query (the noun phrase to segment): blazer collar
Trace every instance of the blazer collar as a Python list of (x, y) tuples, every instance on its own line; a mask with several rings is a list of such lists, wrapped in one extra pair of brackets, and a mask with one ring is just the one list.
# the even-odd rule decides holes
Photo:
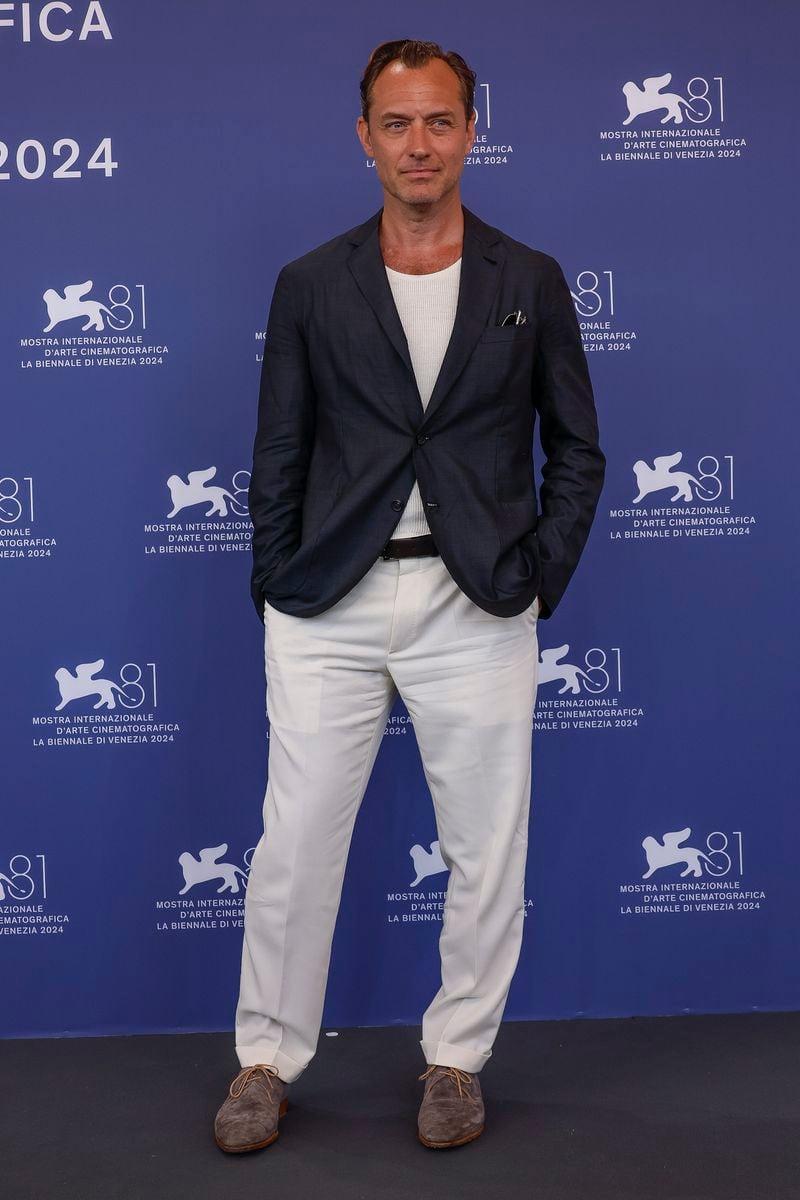
[(460, 280), (454, 326), (436, 383), (428, 405), (424, 411), (416, 384), (406, 338), (387, 277), (378, 237), (382, 208), (347, 236), (354, 247), (348, 265), (362, 293), (375, 312), (384, 331), (407, 370), (411, 387), (403, 396), (404, 407), (418, 429), (423, 419), (429, 418), (453, 386), (464, 368), (486, 324), (497, 289), (505, 256), (505, 249), (499, 233), (462, 205), (464, 232)]

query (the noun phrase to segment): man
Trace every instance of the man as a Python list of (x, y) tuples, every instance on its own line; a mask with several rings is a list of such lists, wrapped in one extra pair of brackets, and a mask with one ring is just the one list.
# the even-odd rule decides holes
[[(557, 262), (483, 223), (460, 203), (459, 179), (474, 136), (474, 74), (460, 56), (427, 42), (397, 41), (376, 48), (362, 78), (358, 136), (383, 185), (383, 207), (371, 219), (284, 267), (277, 278), (267, 329), (249, 501), (254, 526), (252, 596), (264, 623), (270, 745), (264, 833), (255, 851), (248, 885), (236, 1047), (241, 1068), (215, 1121), (216, 1144), (233, 1153), (260, 1148), (275, 1141), (288, 1090), (317, 1050), (333, 932), (352, 829), (397, 692), (410, 713), (434, 805), (441, 854), (450, 872), (441, 937), (442, 984), (423, 1016), (421, 1045), (427, 1064), (417, 1135), (427, 1147), (452, 1147), (473, 1141), (485, 1126), (479, 1072), (489, 1058), (519, 956), (531, 778), (531, 730), (538, 662), (537, 619), (551, 616), (577, 564), (593, 519), (605, 471), (591, 387), (570, 292)], [(539, 515), (531, 462), (536, 413), (545, 455)]]

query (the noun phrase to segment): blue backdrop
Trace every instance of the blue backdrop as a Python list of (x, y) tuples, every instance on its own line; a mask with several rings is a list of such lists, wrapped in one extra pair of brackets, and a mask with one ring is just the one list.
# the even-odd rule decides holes
[[(353, 0), (335, 6), (140, 0), (30, 2), (0, 11), (0, 193), (3, 211), (0, 486), (3, 657), (0, 846), (0, 1034), (15, 1035), (231, 1028), (237, 991), (246, 869), (260, 826), (267, 748), (262, 629), (252, 605), (246, 496), (266, 313), (279, 267), (380, 208), (381, 188), (355, 137), (359, 79), (372, 47), (389, 38), (419, 35), (460, 51), (477, 71), (477, 143), (463, 174), (462, 200), (483, 219), (561, 261), (581, 319), (608, 463), (607, 482), (586, 554), (556, 616), (539, 624), (542, 667), (534, 729), (534, 777), (525, 940), (507, 1019), (795, 1008), (798, 1003), (795, 753), (797, 549), (793, 461), (798, 434), (791, 327), (796, 279), (796, 175), (791, 165), (798, 9), (772, 0), (751, 11), (714, 0), (650, 11), (626, 0), (571, 0), (555, 5), (408, 4), (400, 24)], [(416, 1023), (438, 985), (437, 943), (446, 875), (438, 858), (434, 818), (409, 719), (397, 705), (358, 820), (335, 940), (324, 1024)]]

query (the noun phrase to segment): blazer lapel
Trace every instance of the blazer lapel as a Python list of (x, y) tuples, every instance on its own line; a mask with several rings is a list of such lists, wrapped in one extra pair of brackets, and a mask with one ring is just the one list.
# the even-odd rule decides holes
[(464, 217), (464, 235), (458, 299), (452, 334), (432, 393), (424, 416), (428, 420), (447, 395), (459, 377), (474, 349), (478, 339), (483, 332), (498, 288), (505, 256), (505, 249), (496, 232), (462, 206)]
[(427, 419), (447, 395), (464, 368), (486, 323), (499, 284), (505, 251), (497, 233), (462, 205), (464, 217), (464, 235), (458, 299), (453, 329), (437, 380), (426, 410), (422, 407), (404, 330), (393, 298), (380, 248), (378, 232), (382, 208), (350, 235), (355, 247), (348, 261), (348, 265), (363, 295), (374, 311), (386, 335), (405, 366), (411, 386), (408, 412), (417, 429), (423, 418)]
[(404, 331), (389, 284), (380, 248), (378, 232), (382, 208), (350, 236), (356, 247), (348, 259), (348, 265), (363, 295), (374, 311), (385, 333), (405, 365), (414, 383), (413, 368)]

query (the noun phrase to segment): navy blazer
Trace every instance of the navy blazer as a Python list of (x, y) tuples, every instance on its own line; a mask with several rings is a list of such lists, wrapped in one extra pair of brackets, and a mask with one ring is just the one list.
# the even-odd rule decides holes
[[(605, 458), (599, 447), (595, 405), (575, 310), (562, 270), (553, 258), (510, 238), (463, 208), (464, 235), (457, 309), (451, 338), (427, 409), (423, 409), (401, 323), (386, 274), (378, 237), (381, 209), (362, 224), (283, 267), (276, 281), (266, 332), (249, 498), (253, 530), (252, 598), (262, 621), (264, 597), (282, 612), (307, 617), (325, 611), (351, 590), (377, 559), (400, 518), (416, 476), (428, 523), (445, 566), (465, 594), (483, 610), (505, 618), (524, 611), (540, 593), (543, 619), (553, 613), (575, 569), (589, 532), (604, 479)], [(537, 413), (545, 455), (538, 507), (533, 472), (533, 438)], [(519, 308), (527, 315), (527, 324), (501, 327), (502, 318)]]

